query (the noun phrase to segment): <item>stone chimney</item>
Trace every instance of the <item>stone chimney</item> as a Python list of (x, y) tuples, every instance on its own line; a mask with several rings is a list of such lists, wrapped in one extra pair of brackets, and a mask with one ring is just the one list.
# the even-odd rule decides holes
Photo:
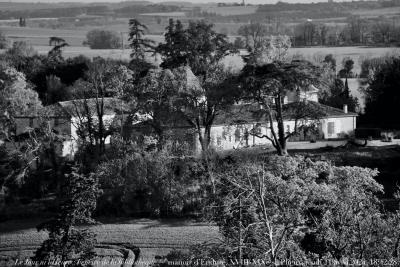
[(345, 104), (343, 106), (343, 111), (346, 115), (348, 112), (348, 106), (349, 105)]

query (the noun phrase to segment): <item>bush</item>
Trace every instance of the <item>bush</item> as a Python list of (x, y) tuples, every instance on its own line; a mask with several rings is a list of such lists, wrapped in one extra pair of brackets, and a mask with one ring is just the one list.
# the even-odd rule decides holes
[[(367, 168), (353, 167), (336, 167), (327, 162), (316, 162), (300, 157), (267, 157), (250, 162), (239, 162), (228, 164), (221, 168), (217, 175), (218, 181), (216, 201), (213, 205), (213, 219), (219, 226), (224, 239), (221, 245), (226, 247), (219, 256), (220, 259), (239, 258), (239, 232), (244, 245), (242, 251), (242, 259), (267, 258), (273, 262), (289, 258), (294, 260), (333, 259), (340, 261), (346, 258), (365, 259), (384, 257), (390, 258), (395, 245), (396, 228), (391, 228), (391, 221), (386, 218), (391, 215), (382, 213), (376, 194), (382, 193), (382, 186), (373, 180), (378, 172)], [(211, 253), (217, 250), (213, 247)], [(268, 256), (264, 252), (269, 251)]]
[(116, 49), (121, 48), (122, 42), (117, 32), (112, 31), (102, 30), (94, 29), (96, 30), (92, 30), (87, 33), (87, 40), (82, 44), (87, 45), (92, 49)]
[(171, 149), (168, 147), (158, 151), (148, 151), (130, 152), (123, 156), (103, 163), (98, 167), (96, 173), (104, 193), (99, 200), (97, 213), (100, 215), (106, 215), (113, 211), (113, 215), (122, 216), (141, 216), (174, 217), (194, 214), (198, 213), (201, 206), (197, 203), (202, 200), (201, 187), (204, 177), (204, 168), (201, 162), (191, 158), (179, 157), (171, 156)]

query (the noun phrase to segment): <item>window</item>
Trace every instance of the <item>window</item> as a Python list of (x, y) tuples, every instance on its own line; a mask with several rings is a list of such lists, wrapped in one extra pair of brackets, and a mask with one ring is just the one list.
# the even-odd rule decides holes
[(331, 135), (335, 133), (335, 123), (333, 122), (328, 122), (328, 135)]
[(222, 138), (223, 137), (219, 136), (217, 138), (217, 146), (221, 146), (222, 144)]
[(235, 132), (235, 142), (240, 142), (240, 129), (236, 129)]

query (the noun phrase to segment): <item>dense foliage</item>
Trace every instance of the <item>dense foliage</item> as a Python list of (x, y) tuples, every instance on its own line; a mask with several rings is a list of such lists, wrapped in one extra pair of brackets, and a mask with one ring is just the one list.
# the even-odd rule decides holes
[(44, 262), (43, 266), (52, 266), (54, 262), (72, 262), (72, 266), (91, 266), (90, 261), (94, 256), (94, 248), (96, 241), (94, 234), (89, 230), (75, 227), (81, 224), (93, 223), (92, 214), (96, 207), (96, 200), (99, 192), (97, 181), (93, 175), (84, 175), (79, 172), (78, 168), (73, 168), (71, 173), (65, 179), (65, 183), (59, 197), (61, 203), (56, 217), (37, 226), (38, 231), (48, 231), (49, 236), (36, 251), (33, 260), (40, 262)]
[(342, 109), (344, 105), (347, 105), (348, 111), (353, 112), (357, 112), (359, 106), (358, 99), (354, 97), (350, 94), (349, 89), (346, 78), (345, 83), (340, 79), (337, 78), (329, 87), (329, 90), (323, 92), (319, 99), (320, 103), (333, 107), (340, 109)]
[(142, 149), (134, 148), (125, 145), (119, 155), (112, 160), (103, 163), (98, 166), (95, 175), (98, 179), (101, 187), (104, 193), (99, 199), (98, 213), (106, 215), (129, 216), (141, 216), (170, 217), (196, 215), (200, 210), (202, 192), (200, 188), (205, 182), (204, 168), (201, 162), (190, 158), (180, 158), (173, 155), (172, 144), (167, 144), (160, 150), (147, 151)]
[(165, 43), (159, 44), (155, 51), (160, 54), (163, 60), (161, 66), (164, 68), (174, 68), (186, 65), (188, 65), (196, 76), (205, 76), (209, 67), (212, 67), (225, 57), (227, 55), (231, 53), (231, 48), (226, 35), (217, 33), (213, 29), (213, 24), (210, 24), (204, 21), (190, 21), (186, 30), (179, 20), (175, 21), (171, 18), (164, 34), (165, 39)]
[(368, 117), (368, 121), (384, 128), (400, 128), (400, 122), (397, 115), (400, 112), (399, 107), (400, 96), (398, 88), (399, 88), (400, 62), (400, 58), (393, 58), (393, 61), (388, 61), (380, 65), (379, 69), (374, 73), (373, 78), (369, 81), (369, 85), (365, 91), (366, 95), (366, 116)]
[(121, 39), (117, 32), (110, 31), (106, 30), (101, 30), (95, 29), (88, 32), (86, 38), (88, 39), (83, 43), (87, 45), (92, 49), (114, 49), (121, 48)]
[(345, 264), (359, 260), (367, 261), (380, 258), (398, 260), (398, 240), (400, 232), (397, 224), (399, 218), (397, 213), (392, 214), (383, 212), (376, 194), (382, 192), (382, 186), (373, 179), (378, 172), (367, 168), (351, 167), (337, 167), (328, 162), (314, 161), (301, 157), (268, 157), (239, 158), (221, 165), (218, 172), (217, 195), (214, 203), (210, 205), (211, 218), (219, 225), (222, 241), (192, 248), (189, 253), (173, 252), (167, 256), (167, 261), (159, 266), (170, 266), (169, 262), (185, 261), (194, 263), (198, 261), (218, 262), (225, 266), (234, 266), (240, 263), (275, 265), (285, 264), (289, 261), (301, 265), (318, 262), (318, 265), (329, 265), (333, 262)]

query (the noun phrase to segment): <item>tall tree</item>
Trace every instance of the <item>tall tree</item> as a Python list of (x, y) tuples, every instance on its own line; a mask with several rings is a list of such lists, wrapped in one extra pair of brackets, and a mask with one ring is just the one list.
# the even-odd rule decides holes
[(228, 247), (224, 251), (213, 246), (213, 253), (224, 252), (221, 258), (238, 259), (241, 251), (244, 259), (253, 258), (269, 258), (271, 266), (280, 265), (289, 255), (291, 259), (303, 259), (312, 253), (320, 259), (333, 257), (337, 261), (345, 260), (346, 256), (355, 259), (368, 259), (378, 255), (391, 256), (393, 245), (382, 233), (385, 229), (384, 217), (379, 208), (379, 201), (375, 194), (382, 191), (382, 186), (373, 179), (377, 174), (376, 170), (356, 167), (336, 167), (327, 162), (317, 162), (299, 157), (274, 157), (237, 163), (222, 167), (217, 186), (218, 198), (214, 206), (217, 210), (215, 218), (223, 237), (223, 243), (220, 247)]
[(329, 90), (323, 92), (319, 98), (319, 102), (323, 104), (341, 109), (345, 103), (348, 107), (348, 110), (352, 112), (357, 112), (358, 106), (358, 99), (350, 94), (349, 88), (347, 82), (347, 78), (345, 84), (341, 79), (337, 78), (333, 82), (329, 87)]
[[(270, 140), (277, 151), (279, 155), (287, 155), (287, 140), (304, 128), (311, 127), (323, 113), (317, 106), (299, 99), (295, 102), (288, 105), (284, 105), (284, 98), (290, 92), (295, 92), (299, 94), (303, 91), (307, 91), (310, 85), (318, 85), (318, 77), (320, 74), (320, 69), (309, 62), (305, 61), (293, 61), (288, 63), (282, 62), (276, 62), (258, 66), (254, 65), (246, 65), (241, 72), (241, 80), (248, 97), (260, 105), (260, 110), (255, 114), (260, 118), (266, 119), (272, 136), (265, 135), (261, 136)], [(286, 116), (295, 121), (295, 127), (291, 132), (287, 132), (284, 126), (284, 119)]]
[(244, 61), (248, 64), (263, 64), (270, 63), (276, 61), (284, 61), (288, 59), (288, 51), (291, 46), (291, 41), (289, 36), (283, 35), (276, 36), (269, 36), (263, 39), (264, 40), (260, 43), (260, 47), (256, 50), (252, 51), (246, 56), (244, 56)]
[(89, 66), (89, 70), (86, 72), (85, 79), (81, 79), (75, 82), (72, 89), (75, 99), (71, 101), (73, 106), (70, 110), (73, 116), (77, 118), (76, 124), (80, 139), (87, 148), (94, 148), (96, 152), (93, 154), (99, 159), (104, 155), (106, 138), (111, 135), (113, 130), (110, 124), (110, 119), (105, 117), (107, 109), (119, 114), (124, 108), (124, 104), (117, 98), (123, 95), (125, 91), (129, 91), (132, 84), (132, 71), (128, 70), (125, 66), (118, 66), (111, 61), (98, 58)]
[(380, 43), (385, 44), (389, 42), (390, 38), (391, 32), (393, 29), (392, 23), (385, 17), (384, 16), (380, 16), (376, 21), (373, 26), (373, 36), (376, 43)]
[(241, 26), (238, 30), (238, 34), (244, 37), (246, 42), (246, 48), (251, 52), (257, 51), (262, 47), (264, 38), (268, 35), (268, 30), (267, 26), (260, 23), (251, 22), (250, 24), (245, 25)]
[(400, 74), (400, 58), (396, 57), (392, 61), (388, 61), (381, 65), (370, 81), (368, 86), (365, 90), (366, 107), (365, 111), (368, 122), (375, 126), (379, 126), (385, 128), (400, 128), (400, 119), (394, 114), (399, 114), (400, 100), (399, 88), (400, 84), (398, 78)]
[(170, 18), (169, 26), (166, 29), (165, 38), (165, 42), (158, 45), (156, 52), (160, 53), (163, 59), (162, 67), (172, 69), (180, 84), (176, 97), (177, 101), (175, 103), (179, 111), (194, 128), (199, 136), (199, 141), (204, 151), (208, 149), (210, 142), (210, 131), (216, 115), (225, 103), (232, 98), (234, 90), (228, 94), (226, 82), (230, 79), (231, 75), (223, 67), (220, 62), (227, 54), (231, 53), (231, 46), (226, 36), (218, 33), (213, 30), (213, 25), (209, 24), (204, 21), (191, 21), (185, 30), (179, 20), (175, 22)]
[(225, 56), (231, 53), (231, 46), (226, 35), (218, 33), (213, 30), (213, 25), (209, 24), (204, 21), (190, 21), (188, 26), (185, 30), (179, 19), (176, 23), (171, 19), (165, 33), (165, 43), (161, 43), (156, 47), (156, 52), (160, 54), (163, 60), (161, 67), (170, 69), (185, 65), (189, 66), (195, 75), (200, 79), (206, 79), (207, 72), (210, 67), (213, 68), (215, 64), (219, 63)]
[(339, 76), (342, 78), (350, 78), (354, 75), (352, 71), (354, 66), (354, 60), (348, 57), (344, 57), (342, 61), (342, 68), (339, 72)]
[(365, 21), (358, 16), (352, 16), (347, 19), (347, 26), (344, 31), (344, 38), (345, 38), (347, 42), (352, 42), (350, 43), (358, 44), (364, 41), (364, 27)]
[(195, 130), (202, 148), (204, 152), (208, 150), (211, 140), (211, 130), (217, 115), (223, 110), (229, 107), (238, 97), (238, 88), (234, 85), (237, 83), (235, 77), (221, 65), (215, 65), (212, 69), (210, 68), (207, 77), (201, 81), (194, 75), (188, 67), (183, 67), (172, 70), (179, 81), (178, 90), (174, 103), (174, 106), (181, 115)]
[(70, 45), (64, 41), (63, 43), (55, 45), (48, 53), (48, 55), (49, 59), (55, 61), (59, 61), (63, 62), (64, 60), (62, 56), (62, 49)]
[(323, 61), (325, 63), (330, 65), (328, 66), (332, 67), (330, 68), (335, 71), (336, 74), (336, 60), (332, 54), (327, 54), (329, 55), (326, 55)]
[(130, 55), (132, 60), (140, 61), (144, 61), (145, 57), (145, 53), (153, 50), (153, 47), (154, 41), (150, 39), (144, 38), (144, 36), (148, 30), (147, 26), (143, 24), (136, 19), (130, 19), (129, 22), (129, 36), (130, 46), (132, 50), (131, 55)]
[(177, 90), (176, 86), (177, 84), (176, 78), (172, 71), (168, 69), (155, 69), (149, 71), (147, 74), (131, 87), (131, 90), (126, 91), (123, 97), (124, 100), (131, 104), (130, 120), (137, 119), (139, 118), (133, 118), (139, 114), (144, 114), (148, 117), (144, 120), (144, 124), (150, 125), (158, 140), (159, 149), (164, 145), (165, 137), (165, 132), (173, 125), (177, 118), (174, 111), (173, 102), (176, 96)]
[(0, 114), (1, 122), (0, 133), (1, 139), (8, 139), (12, 134), (11, 130), (14, 123), (14, 116), (19, 115), (31, 115), (33, 116), (38, 114), (42, 108), (42, 104), (37, 94), (28, 84), (25, 78), (25, 75), (13, 68), (2, 62), (0, 62)]

